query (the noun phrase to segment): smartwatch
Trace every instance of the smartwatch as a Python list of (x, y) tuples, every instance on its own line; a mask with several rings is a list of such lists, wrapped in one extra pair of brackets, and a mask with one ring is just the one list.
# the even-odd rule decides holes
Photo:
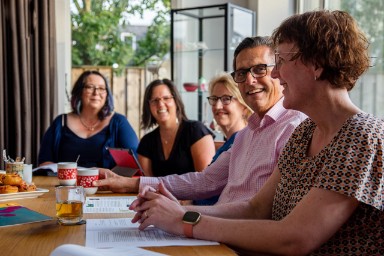
[(189, 238), (193, 238), (193, 226), (197, 224), (199, 222), (201, 218), (201, 214), (198, 212), (191, 211), (187, 211), (184, 215), (182, 221), (183, 219), (183, 225), (184, 235)]

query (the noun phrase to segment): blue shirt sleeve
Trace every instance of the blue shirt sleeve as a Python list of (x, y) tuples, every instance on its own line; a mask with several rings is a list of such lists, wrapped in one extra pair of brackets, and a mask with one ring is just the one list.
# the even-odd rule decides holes
[(127, 118), (121, 114), (115, 113), (117, 119), (116, 140), (116, 147), (121, 148), (129, 148), (133, 150), (135, 154), (136, 154), (139, 142), (138, 138), (134, 130), (127, 120)]

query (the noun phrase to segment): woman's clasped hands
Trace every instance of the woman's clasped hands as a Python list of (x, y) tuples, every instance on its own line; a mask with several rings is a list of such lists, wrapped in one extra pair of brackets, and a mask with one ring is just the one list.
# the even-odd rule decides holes
[(183, 234), (182, 219), (186, 211), (179, 203), (177, 199), (166, 189), (163, 183), (160, 183), (157, 192), (153, 187), (147, 186), (138, 194), (138, 198), (131, 204), (130, 209), (135, 211), (136, 213), (132, 221), (133, 223), (140, 222), (139, 230), (143, 230), (149, 226), (152, 225), (165, 231), (177, 234)]

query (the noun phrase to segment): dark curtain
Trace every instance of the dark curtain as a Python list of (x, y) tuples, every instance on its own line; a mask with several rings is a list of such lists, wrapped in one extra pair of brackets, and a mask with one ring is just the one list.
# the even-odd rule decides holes
[[(35, 168), (37, 161), (37, 156), (42, 136), (57, 112), (57, 91), (56, 62), (55, 2), (53, 0), (0, 0), (0, 25), (1, 29), (0, 40), (0, 150), (6, 149), (9, 156), (13, 158), (17, 156), (26, 157), (25, 163), (33, 163)], [(4, 169), (4, 164), (1, 160), (1, 169)]]

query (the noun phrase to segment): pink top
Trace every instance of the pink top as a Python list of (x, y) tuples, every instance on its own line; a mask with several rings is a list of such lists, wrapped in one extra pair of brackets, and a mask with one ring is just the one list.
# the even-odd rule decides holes
[(146, 185), (150, 185), (156, 188), (158, 184), (161, 180), (174, 196), (181, 200), (195, 200), (208, 198), (221, 193), (218, 204), (234, 201), (244, 201), (250, 199), (262, 186), (271, 174), (275, 167), (279, 156), (284, 146), (297, 125), (301, 123), (307, 116), (297, 111), (285, 109), (282, 104), (283, 98), (266, 113), (261, 120), (256, 113), (249, 118), (247, 127), (238, 132), (231, 149), (221, 154), (216, 161), (209, 166), (202, 172), (192, 172), (181, 175), (171, 175), (163, 177), (140, 177), (140, 190)]

